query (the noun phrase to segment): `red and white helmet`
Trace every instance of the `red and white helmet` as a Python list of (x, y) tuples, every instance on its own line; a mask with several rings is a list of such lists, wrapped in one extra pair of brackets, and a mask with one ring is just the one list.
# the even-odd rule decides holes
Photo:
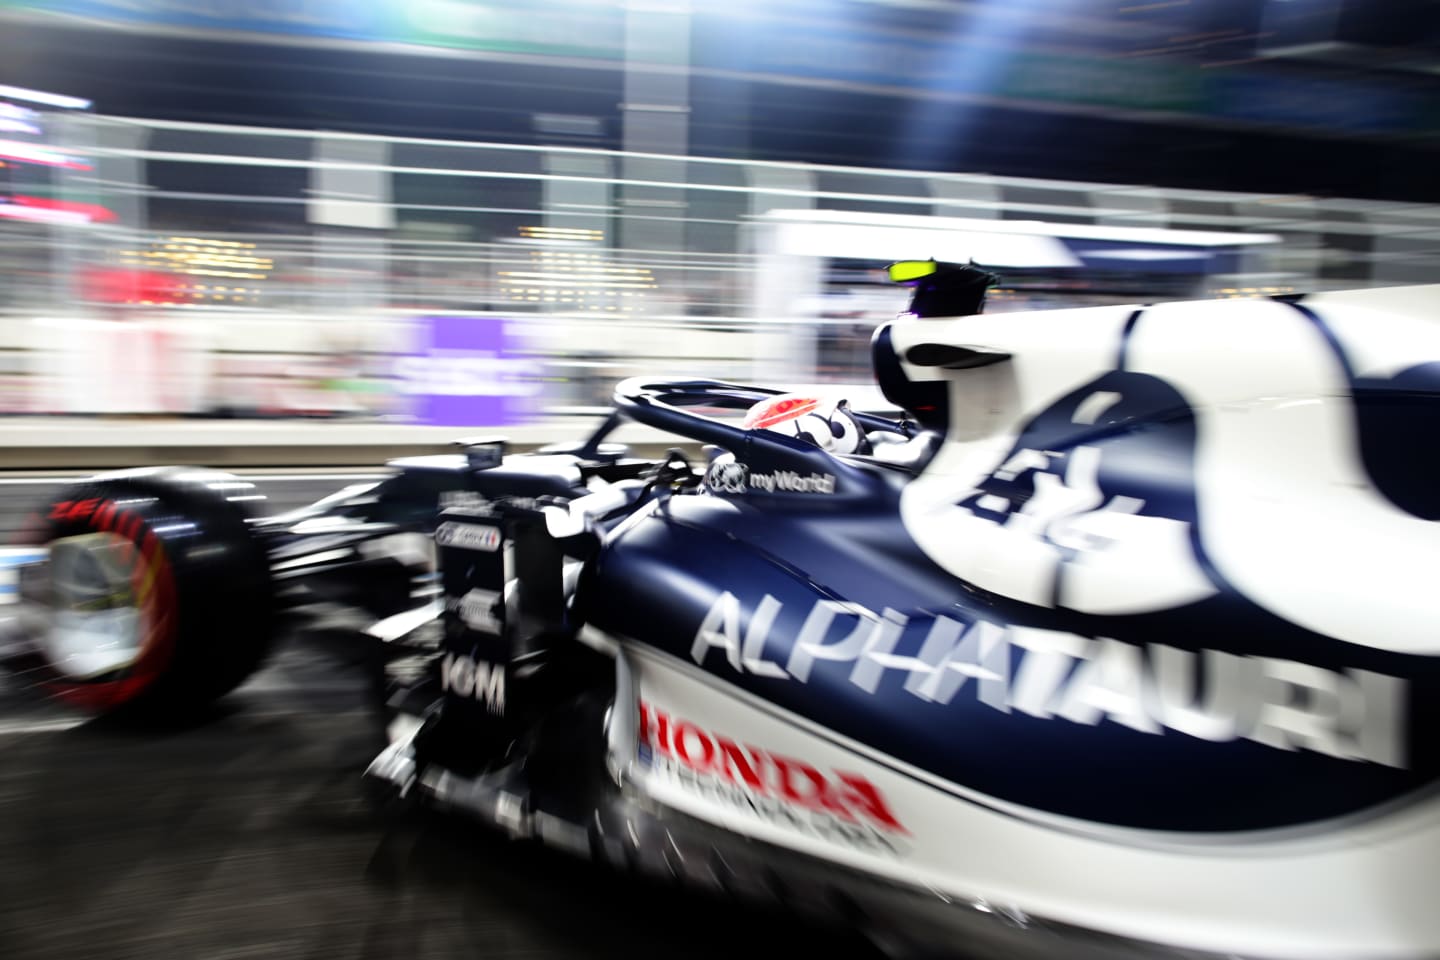
[(841, 454), (864, 453), (870, 451), (864, 429), (849, 409), (846, 401), (832, 402), (817, 396), (804, 394), (782, 394), (758, 403), (747, 412), (741, 425), (747, 429), (766, 429), (804, 440), (833, 453)]

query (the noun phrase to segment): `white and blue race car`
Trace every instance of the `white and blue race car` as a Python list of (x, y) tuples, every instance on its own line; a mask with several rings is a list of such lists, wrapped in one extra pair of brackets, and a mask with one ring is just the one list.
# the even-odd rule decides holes
[[(174, 713), (222, 696), (260, 663), (280, 608), (317, 595), (368, 610), (392, 739), (366, 777), (382, 800), (439, 804), (626, 869), (656, 870), (715, 891), (779, 898), (863, 928), (894, 949), (1017, 956), (1116, 957), (1155, 953), (1286, 958), (1415, 958), (1439, 955), (1440, 731), (1440, 485), (1440, 288), (1405, 288), (1284, 298), (984, 315), (989, 275), (972, 266), (904, 262), (891, 276), (916, 288), (911, 310), (874, 335), (876, 380), (905, 416), (894, 420), (782, 391), (707, 381), (628, 380), (616, 389), (614, 414), (590, 440), (536, 454), (506, 455), (502, 440), (471, 440), (460, 454), (395, 461), (393, 477), (281, 517), (251, 517), (234, 477), (178, 468), (97, 476), (44, 506), (33, 531), (49, 559), (26, 568), (21, 590), (38, 619), (21, 667), (57, 695), (94, 710)], [(604, 440), (623, 419), (667, 430), (706, 452), (645, 461)], [(434, 603), (412, 599), (433, 543), (443, 590)]]

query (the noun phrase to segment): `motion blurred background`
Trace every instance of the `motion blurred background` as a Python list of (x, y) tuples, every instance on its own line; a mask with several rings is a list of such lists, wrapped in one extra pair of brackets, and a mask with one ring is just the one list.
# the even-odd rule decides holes
[(780, 383), (865, 383), (869, 331), (903, 305), (903, 293), (881, 283), (880, 266), (903, 257), (974, 259), (1002, 273), (994, 311), (1191, 297), (1240, 296), (1431, 281), (1440, 258), (1440, 4), (1389, 0), (536, 0), (0, 0), (0, 413), (215, 418), (319, 417), (434, 426), (511, 426), (597, 411), (617, 378), (650, 371)]
[[(433, 450), (472, 428), (501, 428), (518, 447), (580, 436), (620, 378), (643, 373), (831, 386), (854, 399), (869, 380), (868, 337), (906, 302), (881, 269), (896, 258), (974, 259), (1002, 275), (991, 311), (1433, 282), (1440, 256), (1440, 2), (1356, 0), (0, 0), (0, 544), (19, 540), (28, 514), (80, 470), (173, 461), (236, 469), (279, 512), (371, 479), (387, 454)], [(773, 954), (867, 956), (868, 946), (816, 933), (787, 915), (743, 913), (572, 868), (454, 824), (378, 829), (355, 784), (381, 736), (349, 620), (334, 612), (303, 636), (287, 626), (272, 661), (206, 725), (166, 736), (131, 736), (27, 700), (24, 677), (0, 676), (0, 899), (0, 952), (7, 960), (112, 957), (734, 957), (764, 943)], [(41, 551), (0, 546), (0, 627), (17, 599), (16, 567)]]

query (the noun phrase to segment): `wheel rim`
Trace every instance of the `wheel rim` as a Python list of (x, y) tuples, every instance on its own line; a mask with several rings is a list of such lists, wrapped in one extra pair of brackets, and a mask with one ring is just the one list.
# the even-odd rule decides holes
[(131, 540), (111, 532), (96, 532), (57, 539), (50, 545), (49, 566), (51, 616), (40, 642), (53, 669), (68, 680), (90, 680), (134, 665), (144, 655), (150, 624), (145, 598), (154, 585), (153, 570)]

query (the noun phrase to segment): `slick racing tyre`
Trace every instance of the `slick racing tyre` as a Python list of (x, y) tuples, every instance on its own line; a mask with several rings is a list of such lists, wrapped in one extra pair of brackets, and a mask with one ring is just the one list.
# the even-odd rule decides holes
[(191, 713), (233, 689), (260, 664), (270, 644), (275, 612), (266, 554), (247, 529), (246, 512), (234, 498), (251, 486), (226, 474), (178, 468), (106, 474), (67, 488), (39, 512), (26, 539), (48, 547), (48, 563), (20, 574), (22, 599), (32, 612), (28, 674), (53, 696), (93, 713), (127, 712), (161, 718)]

